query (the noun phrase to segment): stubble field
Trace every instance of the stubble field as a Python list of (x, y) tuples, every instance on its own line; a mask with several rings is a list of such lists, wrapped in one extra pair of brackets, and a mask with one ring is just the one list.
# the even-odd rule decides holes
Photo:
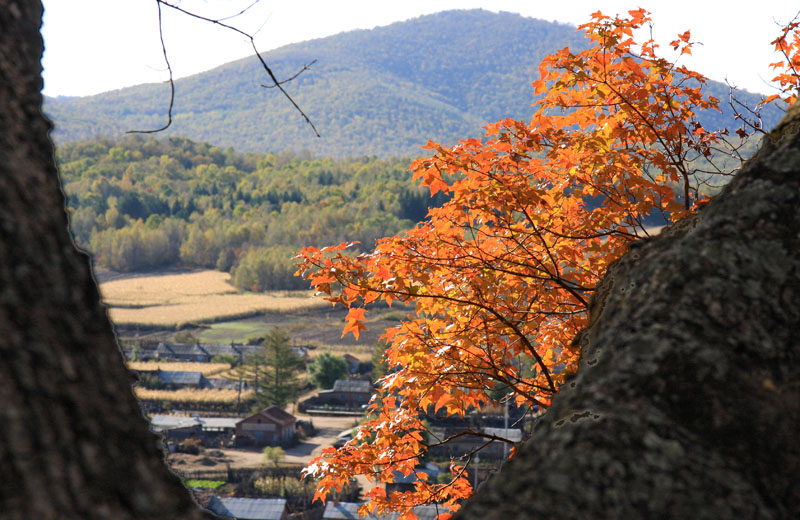
[(307, 310), (331, 305), (321, 299), (313, 297), (312, 291), (279, 291), (267, 293), (241, 293), (230, 284), (230, 276), (226, 273), (210, 270), (175, 274), (159, 274), (118, 279), (100, 283), (100, 289), (104, 302), (108, 305), (111, 319), (116, 325), (131, 326), (155, 326), (179, 329), (187, 324), (210, 323), (247, 317), (267, 312), (286, 313)]

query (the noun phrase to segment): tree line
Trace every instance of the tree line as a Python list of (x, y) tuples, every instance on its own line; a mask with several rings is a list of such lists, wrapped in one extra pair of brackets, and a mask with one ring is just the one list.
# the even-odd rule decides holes
[(373, 247), (377, 238), (404, 232), (426, 216), (428, 208), (442, 204), (447, 198), (441, 195), (434, 197), (411, 181), (407, 159), (384, 159), (365, 157), (337, 160), (292, 153), (268, 154), (240, 153), (183, 138), (160, 139), (131, 136), (116, 140), (105, 138), (65, 144), (56, 153), (68, 204), (72, 234), (77, 244), (92, 254), (96, 265), (119, 271), (153, 270), (178, 266), (212, 268), (230, 272), (235, 285), (243, 289), (258, 290), (306, 288), (306, 283), (294, 277), (294, 252), (307, 244), (325, 245), (342, 241), (359, 242), (364, 251)]

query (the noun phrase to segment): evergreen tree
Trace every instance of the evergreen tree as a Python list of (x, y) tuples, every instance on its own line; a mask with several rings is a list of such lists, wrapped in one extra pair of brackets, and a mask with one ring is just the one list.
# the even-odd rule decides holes
[(254, 389), (258, 408), (264, 408), (273, 405), (283, 408), (297, 397), (300, 389), (299, 373), (304, 367), (303, 360), (290, 345), (288, 334), (283, 329), (273, 328), (267, 335), (258, 353), (244, 359), (244, 363), (235, 369), (235, 378), (240, 379)]

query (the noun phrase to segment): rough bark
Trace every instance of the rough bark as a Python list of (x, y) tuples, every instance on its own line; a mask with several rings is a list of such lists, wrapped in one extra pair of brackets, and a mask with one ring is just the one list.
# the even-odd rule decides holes
[(800, 235), (800, 106), (795, 105), (781, 125), (763, 142), (762, 149), (723, 192), (694, 217), (645, 242), (638, 243), (610, 269), (591, 308), (591, 327), (578, 336), (583, 356), (576, 376), (553, 401), (553, 406), (537, 424), (531, 438), (498, 474), (481, 488), (458, 516), (462, 519), (572, 518), (779, 519), (800, 518)]
[(124, 366), (105, 309), (99, 304), (99, 294), (90, 272), (88, 256), (76, 250), (68, 233), (64, 196), (60, 189), (49, 132), (51, 127), (40, 111), (42, 85), (40, 59), (43, 47), (39, 31), (42, 8), (40, 2), (0, 0), (0, 237), (0, 483), (0, 517), (7, 519), (102, 519), (186, 519), (206, 517), (177, 478), (167, 469), (156, 437), (149, 430), (132, 393), (131, 379)]

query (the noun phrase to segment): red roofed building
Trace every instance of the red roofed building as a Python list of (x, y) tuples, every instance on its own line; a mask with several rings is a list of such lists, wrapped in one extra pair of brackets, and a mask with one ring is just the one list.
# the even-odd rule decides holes
[(296, 417), (273, 405), (254, 414), (236, 423), (236, 446), (254, 445), (263, 446), (267, 445), (276, 446), (285, 446), (290, 445), (294, 442)]

